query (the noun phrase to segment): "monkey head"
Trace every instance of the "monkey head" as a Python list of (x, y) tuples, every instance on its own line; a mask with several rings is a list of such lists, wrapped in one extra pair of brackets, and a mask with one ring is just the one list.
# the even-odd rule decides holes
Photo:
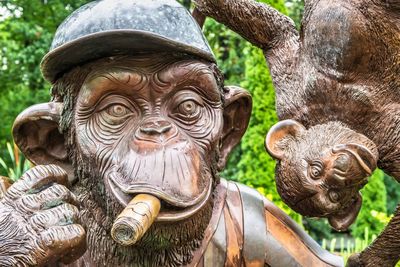
[(368, 181), (368, 177), (376, 168), (378, 156), (375, 144), (365, 136), (350, 129), (338, 122), (331, 122), (314, 126), (308, 129), (294, 120), (285, 120), (278, 123), (270, 129), (266, 139), (266, 150), (277, 160), (276, 173), (276, 182), (278, 191), (283, 200), (294, 210), (306, 216), (315, 217), (326, 217), (333, 228), (337, 230), (345, 230), (353, 223), (357, 216), (362, 204), (362, 198), (359, 191)]
[[(122, 205), (126, 205), (136, 193), (150, 193), (160, 198), (165, 206), (158, 220), (180, 220), (193, 214), (208, 200), (214, 187), (215, 173), (223, 168), (230, 150), (238, 143), (247, 126), (251, 105), (250, 95), (245, 91), (237, 87), (222, 87), (215, 64), (193, 59), (174, 59), (165, 54), (135, 57), (119, 57), (97, 61), (82, 68), (88, 69), (81, 82), (77, 76), (81, 69), (75, 70), (63, 77), (53, 91), (63, 102), (56, 101), (31, 107), (22, 113), (15, 122), (14, 133), (16, 141), (29, 159), (38, 164), (51, 162), (59, 164), (68, 170), (72, 170), (68, 154), (74, 155), (76, 163), (91, 165), (92, 171), (102, 178), (107, 192), (111, 193)], [(66, 133), (68, 150), (64, 145), (64, 136), (58, 132), (60, 120), (64, 118), (69, 124), (61, 130)], [(72, 96), (74, 102), (71, 110), (64, 103)], [(70, 91), (62, 93), (62, 89), (68, 87), (67, 83), (74, 83)]]
[[(20, 114), (14, 123), (13, 134), (16, 142), (27, 158), (36, 164), (58, 164), (69, 172), (74, 191), (84, 203), (85, 209), (81, 212), (83, 224), (89, 227), (99, 227), (109, 233), (113, 221), (132, 198), (141, 193), (153, 195), (161, 201), (161, 210), (155, 222), (137, 246), (143, 248), (148, 240), (151, 248), (169, 246), (172, 242), (181, 244), (193, 241), (191, 249), (199, 243), (211, 217), (214, 192), (219, 181), (217, 172), (223, 169), (230, 151), (239, 142), (247, 127), (251, 111), (251, 98), (248, 92), (238, 87), (224, 87), (222, 75), (216, 66), (214, 57), (199, 27), (186, 9), (173, 0), (152, 1), (150, 5), (139, 0), (129, 1), (104, 0), (90, 3), (67, 18), (57, 31), (51, 51), (46, 55), (42, 63), (42, 73), (52, 84), (52, 100), (29, 108)], [(99, 239), (113, 247), (118, 245), (97, 231), (89, 231), (88, 242)], [(128, 248), (117, 248), (121, 257), (126, 260), (134, 253)], [(136, 259), (147, 257), (156, 267), (157, 261), (145, 249)], [(178, 248), (176, 252), (180, 259), (186, 249)], [(161, 262), (163, 253), (158, 253)]]

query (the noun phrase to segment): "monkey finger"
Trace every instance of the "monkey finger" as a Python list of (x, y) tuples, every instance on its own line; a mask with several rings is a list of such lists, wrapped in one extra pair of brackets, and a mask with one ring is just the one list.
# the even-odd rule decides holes
[(66, 203), (56, 207), (46, 210), (40, 211), (34, 214), (29, 220), (30, 225), (37, 231), (42, 231), (51, 227), (56, 226), (62, 226), (70, 224), (79, 223), (79, 211), (76, 206), (74, 206), (68, 203)]
[(54, 266), (51, 264), (60, 261), (64, 263), (70, 262), (74, 261), (83, 255), (86, 249), (86, 233), (84, 229), (81, 225), (77, 224), (71, 224), (64, 226), (56, 226), (49, 228), (41, 233), (41, 239), (47, 253), (45, 261), (50, 266)]
[(52, 164), (53, 165), (42, 165), (36, 166), (24, 173), (19, 180), (12, 185), (10, 187), (7, 191), (6, 196), (9, 200), (14, 200), (26, 193), (33, 193), (40, 190), (43, 187), (50, 184), (55, 183), (61, 184), (67, 186), (68, 184), (68, 176), (66, 172), (60, 167)]
[(55, 184), (36, 194), (31, 194), (25, 195), (20, 198), (15, 205), (18, 209), (24, 212), (35, 212), (42, 209), (47, 209), (58, 206), (63, 203), (69, 203), (76, 206), (79, 206), (79, 202), (73, 193), (69, 189), (62, 185), (58, 184)]

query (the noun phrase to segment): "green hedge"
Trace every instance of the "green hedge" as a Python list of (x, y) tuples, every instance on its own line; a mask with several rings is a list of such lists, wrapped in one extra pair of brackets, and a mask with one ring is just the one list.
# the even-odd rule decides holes
[(370, 178), (368, 183), (361, 191), (363, 199), (363, 203), (360, 212), (356, 221), (351, 228), (352, 236), (360, 238), (364, 238), (365, 229), (368, 228), (369, 229), (368, 233), (370, 236), (379, 234), (383, 229), (390, 219), (387, 215), (386, 200), (386, 188), (384, 182), (384, 173), (380, 170), (376, 170)]

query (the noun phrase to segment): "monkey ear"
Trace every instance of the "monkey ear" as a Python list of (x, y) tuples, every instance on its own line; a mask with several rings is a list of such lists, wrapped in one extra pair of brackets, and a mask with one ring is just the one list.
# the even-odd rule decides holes
[(276, 159), (282, 160), (284, 156), (284, 152), (280, 146), (279, 148), (279, 142), (288, 137), (292, 137), (295, 138), (300, 135), (304, 130), (305, 132), (305, 127), (297, 121), (288, 119), (290, 120), (284, 120), (279, 122), (272, 127), (269, 131), (266, 137), (265, 144), (266, 149), (271, 156)]
[(58, 131), (59, 121), (63, 107), (63, 103), (53, 102), (34, 105), (28, 108), (18, 115), (13, 126), (13, 136), (16, 144), (28, 160), (37, 165), (46, 164), (56, 164), (63, 168), (72, 176), (72, 167), (69, 161), (64, 141), (64, 136)]
[(362, 204), (362, 197), (360, 193), (358, 193), (357, 197), (354, 203), (344, 210), (337, 214), (331, 215), (328, 219), (329, 224), (336, 230), (339, 231), (344, 231), (348, 229), (353, 223), (356, 219), (361, 208)]
[(223, 130), (221, 142), (220, 153), (220, 158), (218, 164), (218, 169), (221, 170), (225, 167), (228, 157), (233, 148), (239, 143), (247, 128), (250, 119), (252, 107), (252, 99), (250, 94), (245, 89), (235, 86), (226, 86), (224, 96), (224, 115), (223, 113), (224, 121)]

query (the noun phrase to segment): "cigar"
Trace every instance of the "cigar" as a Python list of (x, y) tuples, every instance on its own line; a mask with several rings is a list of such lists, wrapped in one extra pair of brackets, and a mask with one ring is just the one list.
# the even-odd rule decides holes
[(150, 227), (158, 215), (160, 211), (161, 204), (159, 199), (151, 195), (145, 194), (139, 194), (132, 199), (124, 210), (120, 213), (115, 221), (111, 230), (111, 235), (114, 240), (118, 243), (125, 246), (133, 245), (134, 244), (143, 237), (143, 236)]

